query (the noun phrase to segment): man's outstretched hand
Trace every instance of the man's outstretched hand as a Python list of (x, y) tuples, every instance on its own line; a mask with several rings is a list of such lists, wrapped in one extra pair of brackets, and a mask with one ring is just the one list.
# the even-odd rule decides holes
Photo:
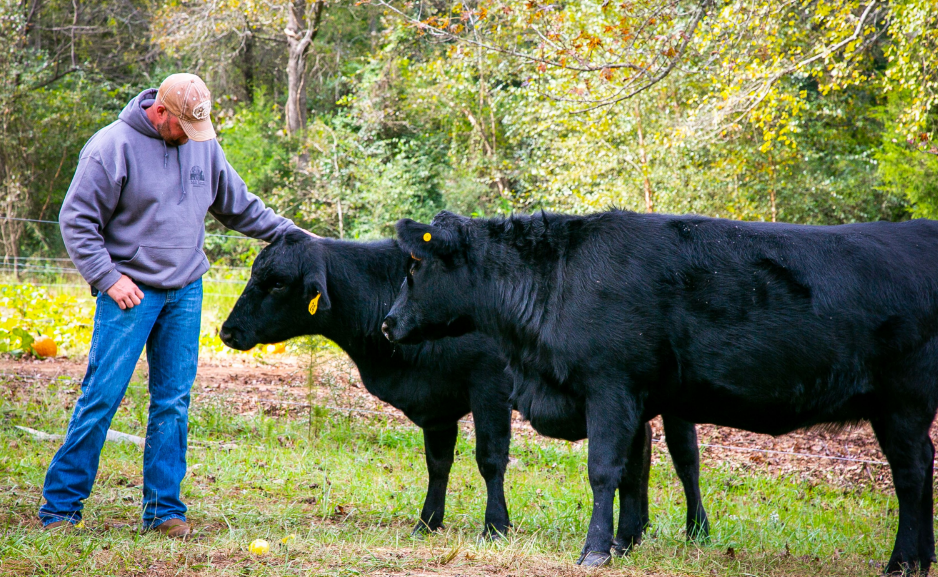
[(118, 281), (107, 290), (108, 296), (117, 303), (123, 311), (139, 304), (144, 297), (144, 294), (128, 276), (122, 275)]

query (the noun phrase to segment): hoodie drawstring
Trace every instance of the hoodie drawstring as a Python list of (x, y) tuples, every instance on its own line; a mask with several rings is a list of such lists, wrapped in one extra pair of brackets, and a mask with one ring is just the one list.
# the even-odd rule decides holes
[[(181, 190), (181, 196), (177, 204), (177, 205), (182, 203), (186, 196), (186, 190), (184, 184), (184, 178), (181, 160), (181, 154), (178, 146), (176, 147), (177, 153), (177, 161), (179, 173)], [(168, 166), (168, 149), (165, 140), (163, 141), (164, 151), (164, 162), (163, 167), (165, 170)]]
[(177, 153), (177, 161), (179, 165), (179, 170), (181, 189), (181, 196), (177, 204), (181, 204), (185, 198), (186, 194), (186, 190), (184, 185), (183, 170), (181, 160), (181, 154), (178, 146), (176, 147)]

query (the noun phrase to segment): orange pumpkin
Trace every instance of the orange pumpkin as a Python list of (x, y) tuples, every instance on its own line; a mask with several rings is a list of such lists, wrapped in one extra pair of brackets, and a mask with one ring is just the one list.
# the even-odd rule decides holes
[(270, 354), (280, 354), (285, 352), (286, 347), (285, 343), (277, 343), (275, 344), (271, 344), (266, 346), (265, 351)]
[(54, 357), (57, 352), (57, 346), (54, 340), (47, 336), (38, 336), (33, 342), (31, 346), (36, 355), (40, 357)]

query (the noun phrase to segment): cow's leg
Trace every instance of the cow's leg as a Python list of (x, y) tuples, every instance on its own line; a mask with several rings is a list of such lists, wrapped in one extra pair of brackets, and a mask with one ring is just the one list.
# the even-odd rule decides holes
[(632, 441), (627, 458), (628, 467), (624, 471), (619, 487), (620, 510), (618, 526), (612, 549), (613, 553), (618, 556), (625, 555), (634, 546), (641, 542), (642, 534), (649, 523), (648, 483), (650, 474), (651, 456), (651, 426), (647, 422), (639, 428)]
[[(633, 439), (643, 425), (633, 399), (617, 385), (606, 382), (594, 382), (590, 388), (591, 394), (586, 403), (587, 430), (589, 442), (588, 451), (588, 473), (593, 496), (593, 508), (586, 541), (578, 564), (586, 566), (600, 566), (609, 563), (613, 534), (613, 503), (616, 490), (628, 465), (628, 457)], [(641, 467), (641, 463), (634, 463), (630, 466)]]
[(449, 474), (453, 463), (455, 446), (458, 432), (458, 426), (454, 423), (451, 427), (435, 430), (424, 429), (426, 459), (428, 474), (428, 488), (426, 498), (421, 512), (420, 519), (413, 532), (415, 535), (437, 530), (443, 527), (442, 523), (445, 509), (445, 497)]
[(931, 484), (934, 450), (928, 436), (931, 419), (911, 411), (904, 410), (871, 421), (879, 443), (890, 464), (895, 488), (899, 503), (899, 525), (893, 551), (886, 568), (886, 574), (908, 574), (919, 570), (926, 575), (934, 556), (934, 543), (931, 502)]
[(504, 491), (504, 477), (508, 462), (511, 431), (511, 405), (507, 398), (502, 398), (498, 395), (479, 395), (471, 399), (472, 410), (476, 434), (476, 458), (479, 470), (486, 484), (487, 496), (483, 537), (494, 538), (505, 534), (511, 526)]
[(935, 449), (929, 436), (926, 440), (928, 454), (925, 479), (922, 490), (922, 501), (920, 507), (922, 523), (922, 528), (919, 534), (919, 546), (920, 560), (928, 559), (925, 565), (920, 561), (922, 572), (927, 575), (931, 563), (938, 561), (935, 555), (935, 540), (933, 524), (931, 520), (933, 516), (933, 480)]
[(667, 446), (678, 476), (682, 483), (687, 503), (686, 532), (689, 539), (700, 541), (709, 541), (709, 521), (702, 502), (699, 484), (699, 456), (698, 441), (695, 425), (677, 417), (668, 415), (662, 415)]

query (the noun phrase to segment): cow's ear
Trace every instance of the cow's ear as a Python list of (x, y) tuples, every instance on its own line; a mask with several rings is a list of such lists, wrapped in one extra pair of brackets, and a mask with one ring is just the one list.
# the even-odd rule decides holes
[(469, 223), (471, 219), (467, 217), (444, 210), (437, 213), (431, 222), (432, 225), (451, 230), (457, 230)]
[(316, 270), (307, 271), (304, 277), (304, 298), (309, 304), (308, 310), (310, 314), (314, 314), (318, 311), (331, 309), (331, 304), (327, 290), (325, 269), (318, 266)]
[(458, 231), (421, 223), (408, 219), (400, 219), (396, 225), (399, 243), (402, 248), (416, 258), (421, 259), (431, 257), (445, 258), (450, 256), (462, 249), (462, 243)]

